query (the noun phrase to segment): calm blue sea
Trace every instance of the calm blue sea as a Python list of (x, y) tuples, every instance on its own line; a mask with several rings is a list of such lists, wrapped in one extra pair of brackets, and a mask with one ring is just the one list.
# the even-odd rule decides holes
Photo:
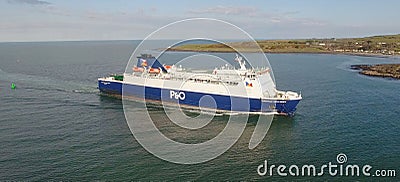
[[(135, 140), (126, 123), (121, 100), (100, 95), (97, 89), (97, 78), (113, 73), (122, 73), (134, 48), (138, 45), (138, 41), (94, 41), (88, 42), (0, 43), (0, 181), (9, 180), (45, 181), (108, 180), (180, 180), (281, 180), (285, 181), (298, 180), (375, 180), (398, 181), (398, 178), (391, 177), (381, 178), (376, 177), (362, 178), (340, 176), (332, 177), (327, 174), (321, 177), (298, 177), (258, 176), (257, 167), (267, 159), (269, 164), (300, 165), (311, 164), (318, 166), (331, 162), (336, 164), (336, 156), (340, 153), (347, 154), (347, 164), (370, 165), (375, 169), (394, 169), (399, 173), (400, 155), (400, 118), (400, 80), (366, 77), (350, 69), (351, 64), (400, 63), (400, 58), (379, 58), (336, 55), (292, 54), (267, 54), (274, 71), (278, 89), (301, 91), (304, 100), (298, 105), (297, 115), (293, 117), (275, 117), (267, 135), (259, 146), (252, 150), (248, 149), (248, 143), (257, 122), (248, 122), (245, 132), (237, 143), (223, 155), (211, 161), (195, 165), (182, 165), (166, 162), (150, 154)], [(221, 121), (210, 128), (210, 133), (219, 131), (225, 123)], [(180, 137), (182, 141), (194, 139), (188, 135)], [(12, 82), (18, 87), (14, 90), (10, 88)], [(230, 54), (225, 54), (226, 58), (235, 56)]]

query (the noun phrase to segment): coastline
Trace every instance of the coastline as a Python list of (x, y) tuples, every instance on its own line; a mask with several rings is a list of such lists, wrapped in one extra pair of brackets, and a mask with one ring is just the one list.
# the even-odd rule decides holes
[(380, 57), (385, 58), (396, 57), (400, 57), (400, 34), (394, 35), (385, 35), (357, 38), (330, 38), (316, 39), (314, 38), (310, 39), (262, 40), (258, 40), (254, 42), (242, 41), (244, 42), (215, 43), (203, 44), (189, 43), (180, 45), (176, 47), (169, 47), (166, 51), (197, 52), (217, 52), (221, 53), (240, 52), (261, 52), (273, 54), (324, 54), (347, 55), (369, 57)]
[[(341, 55), (355, 56), (366, 57), (387, 58), (396, 58), (400, 59), (400, 55), (391, 55), (372, 53), (361, 53), (341, 52), (328, 52), (330, 51), (323, 52), (303, 51), (298, 51), (300, 52), (294, 51), (262, 51), (263, 53), (268, 54), (322, 54)], [(170, 48), (165, 51), (176, 52), (197, 52), (202, 53), (206, 52), (213, 53), (233, 53), (236, 51), (216, 50), (196, 50), (184, 49), (174, 48)], [(243, 51), (241, 52), (252, 53), (256, 53), (259, 51)]]
[[(364, 64), (362, 65), (351, 65), (350, 69), (359, 70), (359, 74), (373, 77), (390, 78), (400, 80), (400, 64), (380, 64), (368, 65)], [(263, 53), (268, 54), (323, 54), (338, 55), (357, 56), (364, 57), (387, 58), (391, 58), (400, 59), (400, 55), (390, 55), (375, 53), (359, 53), (345, 52), (323, 51), (318, 52), (308, 51), (262, 51)], [(208, 50), (200, 49), (196, 50), (192, 49), (182, 49), (178, 48), (169, 48), (165, 51), (178, 52), (198, 52), (221, 53), (234, 53), (235, 51), (231, 49), (229, 51), (225, 50), (213, 49), (206, 49)], [(256, 53), (257, 51), (244, 50), (243, 52), (252, 53), (250, 52)]]

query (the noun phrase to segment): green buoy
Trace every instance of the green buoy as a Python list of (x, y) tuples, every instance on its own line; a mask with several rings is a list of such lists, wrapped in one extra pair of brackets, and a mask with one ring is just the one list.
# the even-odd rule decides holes
[(17, 86), (13, 83), (11, 83), (11, 89), (15, 89), (16, 87)]

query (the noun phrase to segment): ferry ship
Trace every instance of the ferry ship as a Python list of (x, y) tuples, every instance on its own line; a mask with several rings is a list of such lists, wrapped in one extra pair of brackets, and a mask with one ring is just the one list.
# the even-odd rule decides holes
[(132, 72), (121, 75), (113, 75), (98, 79), (98, 87), (101, 93), (138, 98), (174, 105), (178, 104), (181, 107), (208, 109), (223, 113), (237, 113), (244, 112), (254, 114), (267, 114), (294, 115), (297, 106), (302, 98), (301, 94), (291, 91), (281, 91), (277, 90), (269, 72), (269, 68), (253, 69), (255, 68), (246, 68), (246, 63), (240, 56), (236, 56), (235, 61), (239, 64), (240, 68), (230, 67), (226, 65), (207, 72), (201, 72), (189, 71), (181, 66), (173, 65), (162, 65), (154, 56), (147, 54), (143, 54), (138, 57), (137, 65), (132, 68)]

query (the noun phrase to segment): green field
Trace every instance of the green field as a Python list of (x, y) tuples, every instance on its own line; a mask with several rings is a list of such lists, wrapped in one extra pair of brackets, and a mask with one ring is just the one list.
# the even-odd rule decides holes
[(235, 42), (226, 44), (186, 44), (175, 47), (169, 48), (170, 51), (185, 51), (208, 52), (235, 52), (231, 47), (237, 48), (237, 51), (248, 52), (253, 52), (262, 51), (268, 53), (339, 53), (375, 55), (400, 55), (400, 34), (392, 35), (376, 36), (360, 38), (347, 38), (337, 39), (333, 38), (329, 39), (307, 39), (285, 40), (257, 40), (258, 45), (248, 42)]

